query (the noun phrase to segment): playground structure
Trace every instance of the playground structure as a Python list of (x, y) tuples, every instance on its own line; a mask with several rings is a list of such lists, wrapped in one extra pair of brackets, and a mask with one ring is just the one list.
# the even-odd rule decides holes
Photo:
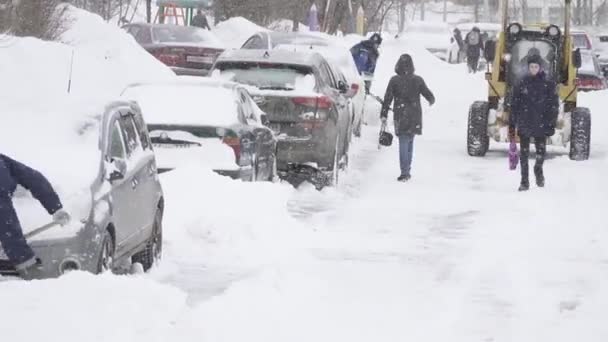
[(211, 8), (213, 4), (213, 0), (157, 0), (156, 2), (158, 9), (154, 19), (154, 23), (166, 23), (168, 19), (173, 18), (172, 24), (188, 26), (191, 24), (197, 9), (207, 9)]

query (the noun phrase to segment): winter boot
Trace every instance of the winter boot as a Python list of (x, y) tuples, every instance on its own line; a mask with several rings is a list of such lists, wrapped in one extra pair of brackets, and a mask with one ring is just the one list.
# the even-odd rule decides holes
[(545, 178), (544, 178), (542, 166), (536, 165), (534, 168), (535, 177), (536, 179), (536, 183), (538, 187), (544, 187), (545, 183)]
[(529, 180), (525, 178), (522, 178), (520, 186), (518, 190), (518, 191), (522, 192), (524, 191), (528, 191), (530, 186), (529, 184)]
[(402, 175), (397, 178), (397, 181), (404, 182), (408, 181), (412, 178), (411, 177), (410, 175)]

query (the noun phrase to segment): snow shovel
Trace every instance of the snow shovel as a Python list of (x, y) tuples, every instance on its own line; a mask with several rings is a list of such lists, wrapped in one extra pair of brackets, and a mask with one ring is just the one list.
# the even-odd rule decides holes
[(59, 223), (54, 222), (50, 222), (24, 235), (25, 238), (28, 239), (32, 237), (48, 230), (57, 225)]
[(509, 165), (509, 169), (512, 170), (516, 170), (519, 162), (519, 154), (516, 142), (514, 138), (511, 138), (510, 143), (508, 154)]

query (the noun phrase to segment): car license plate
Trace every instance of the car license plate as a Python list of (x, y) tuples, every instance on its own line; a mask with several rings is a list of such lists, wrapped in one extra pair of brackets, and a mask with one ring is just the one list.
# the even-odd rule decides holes
[(212, 56), (187, 56), (186, 58), (187, 62), (197, 63), (206, 64), (212, 64), (214, 61), (214, 57)]
[(269, 128), (276, 133), (279, 133), (281, 130), (281, 126), (280, 124), (272, 123), (270, 125), (269, 123)]

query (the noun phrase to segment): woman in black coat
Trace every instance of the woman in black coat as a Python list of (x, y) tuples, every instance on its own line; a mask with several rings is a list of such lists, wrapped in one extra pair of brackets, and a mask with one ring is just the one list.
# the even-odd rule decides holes
[(559, 108), (559, 99), (555, 82), (548, 80), (542, 68), (543, 61), (540, 56), (531, 56), (528, 60), (528, 73), (520, 83), (514, 89), (511, 106), (510, 123), (510, 135), (514, 135), (516, 130), (520, 138), (521, 180), (519, 191), (527, 191), (529, 187), (529, 167), (528, 163), (531, 139), (534, 139), (536, 150), (536, 162), (534, 168), (536, 182), (539, 187), (544, 187), (545, 181), (543, 167), (546, 150), (546, 138), (555, 134), (555, 129)]
[(413, 147), (414, 135), (422, 135), (422, 111), (420, 97), (422, 96), (428, 101), (430, 105), (434, 105), (435, 99), (433, 94), (428, 88), (422, 77), (416, 75), (412, 58), (409, 54), (404, 54), (399, 59), (395, 67), (396, 75), (392, 77), (386, 90), (381, 113), (381, 119), (384, 125), (386, 122), (389, 108), (393, 105), (395, 132), (399, 139), (400, 166), (401, 173), (397, 181), (408, 181), (411, 177), (411, 166), (413, 155)]

